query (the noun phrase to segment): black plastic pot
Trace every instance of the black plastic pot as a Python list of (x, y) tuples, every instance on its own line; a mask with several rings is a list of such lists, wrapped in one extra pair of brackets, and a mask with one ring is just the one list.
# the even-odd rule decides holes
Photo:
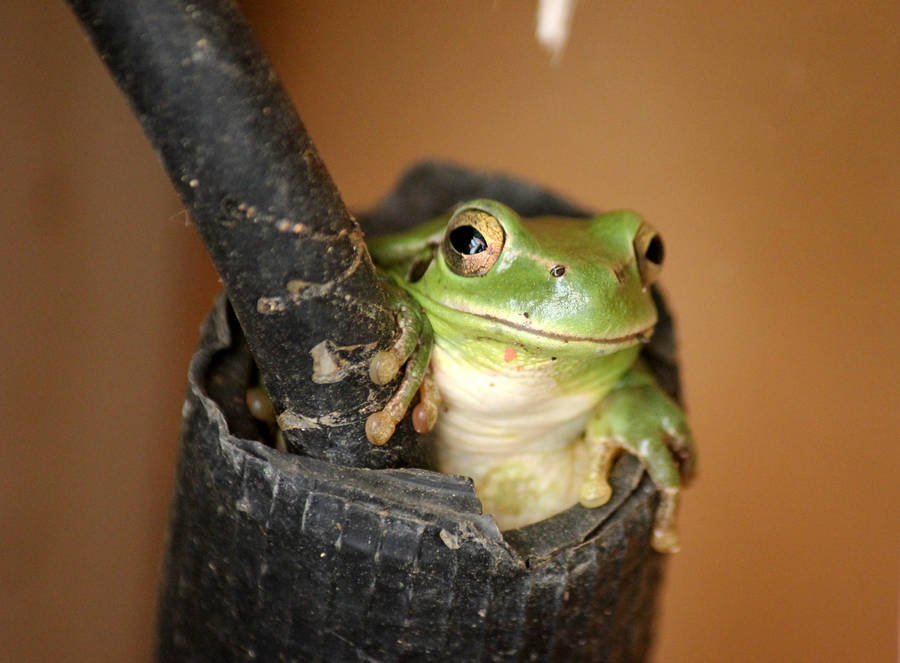
[[(127, 97), (202, 236), (246, 332), (247, 344), (225, 300), (214, 308), (191, 366), (168, 552), (163, 576), (157, 654), (162, 661), (639, 661), (647, 651), (661, 560), (648, 546), (657, 494), (634, 458), (624, 457), (614, 468), (612, 501), (595, 511), (576, 507), (536, 525), (501, 534), (490, 516), (483, 516), (469, 480), (419, 469), (376, 469), (416, 463), (416, 443), (407, 420), (385, 447), (373, 448), (363, 435), (364, 405), (374, 412), (388, 400), (391, 384), (372, 390), (365, 356), (353, 357), (352, 378), (313, 384), (313, 348), (333, 335), (345, 347), (367, 347), (370, 353), (390, 341), (393, 320), (355, 226), (286, 94), (231, 0), (68, 0), (106, 64)], [(414, 170), (371, 216), (360, 221), (367, 232), (399, 228), (425, 220), (466, 198), (489, 197), (505, 202), (524, 216), (547, 214), (583, 216), (585, 212), (535, 187), (504, 177), (479, 175), (454, 167), (426, 165)], [(266, 444), (265, 431), (249, 417), (243, 398), (257, 371), (246, 347), (249, 343), (282, 421), (289, 456)], [(664, 385), (678, 398), (671, 328), (664, 311), (653, 343), (643, 351)]]
[[(222, 299), (207, 320), (200, 346), (191, 364), (169, 546), (162, 587), (158, 655), (162, 661), (641, 661), (648, 650), (662, 559), (649, 545), (657, 493), (635, 459), (622, 456), (612, 473), (613, 497), (607, 505), (591, 510), (578, 506), (540, 523), (500, 534), (491, 516), (483, 515), (469, 479), (418, 469), (360, 470), (271, 449), (242, 402), (254, 369), (233, 316)], [(483, 195), (498, 198), (527, 215), (555, 212), (580, 217), (581, 211), (533, 187), (508, 178), (482, 176), (451, 167), (426, 165), (414, 170), (364, 224), (404, 226), (428, 217), (451, 202)], [(670, 322), (663, 308), (657, 339), (644, 354), (672, 393), (678, 391)]]

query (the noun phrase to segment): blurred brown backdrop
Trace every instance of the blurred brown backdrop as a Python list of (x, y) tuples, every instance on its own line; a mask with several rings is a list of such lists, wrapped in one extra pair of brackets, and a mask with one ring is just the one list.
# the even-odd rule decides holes
[[(257, 0), (244, 5), (346, 198), (356, 209), (372, 203), (410, 161), (432, 155), (530, 177), (596, 208), (637, 207), (661, 229), (669, 246), (663, 282), (678, 313), (686, 392), (701, 453), (701, 478), (687, 493), (682, 516), (684, 551), (671, 559), (658, 632), (657, 661), (889, 661), (896, 655), (900, 428), (897, 421), (900, 127), (900, 6), (895, 2), (700, 3), (580, 2), (569, 47), (555, 67), (532, 39), (534, 3), (480, 0), (461, 2), (308, 2)], [(139, 128), (63, 4), (10, 0), (0, 7), (0, 192), (2, 204), (0, 311), (0, 422), (0, 661), (128, 661), (149, 659), (155, 595), (174, 460), (185, 369), (196, 331), (217, 285), (214, 273)]]

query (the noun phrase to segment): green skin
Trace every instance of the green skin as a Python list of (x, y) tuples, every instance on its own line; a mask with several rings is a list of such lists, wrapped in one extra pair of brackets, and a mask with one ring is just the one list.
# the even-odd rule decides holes
[[(693, 468), (693, 446), (683, 412), (660, 388), (638, 357), (641, 343), (648, 341), (658, 317), (648, 287), (660, 269), (661, 244), (650, 245), (657, 233), (634, 212), (616, 211), (585, 220), (558, 218), (520, 219), (512, 210), (492, 200), (475, 200), (459, 206), (453, 215), (440, 217), (407, 232), (376, 238), (368, 243), (375, 263), (398, 289), (391, 290), (401, 332), (393, 347), (374, 358), (372, 380), (387, 383), (405, 362), (407, 372), (391, 404), (371, 418), (366, 432), (374, 443), (385, 443), (421, 385), (421, 403), (413, 414), (417, 429), (427, 430), (437, 423), (437, 457), (440, 470), (473, 477), (486, 513), (493, 513), (502, 528), (516, 527), (548, 517), (578, 502), (593, 508), (609, 500), (608, 470), (615, 455), (623, 450), (638, 457), (661, 492), (652, 541), (658, 551), (678, 550), (675, 516), (682, 481)], [(497, 251), (495, 259), (479, 274), (460, 273), (458, 252), (444, 235), (471, 215), (485, 218), (503, 230), (487, 242)]]

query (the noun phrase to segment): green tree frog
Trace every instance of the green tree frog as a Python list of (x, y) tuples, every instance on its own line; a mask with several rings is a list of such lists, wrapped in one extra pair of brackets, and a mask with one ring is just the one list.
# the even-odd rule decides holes
[(632, 211), (614, 211), (590, 219), (522, 218), (500, 202), (483, 199), (460, 204), (453, 212), (403, 233), (377, 237), (368, 242), (373, 259), (389, 280), (400, 331), (391, 347), (375, 355), (369, 370), (374, 382), (385, 385), (406, 366), (398, 391), (383, 410), (370, 416), (365, 429), (370, 442), (384, 445), (419, 391), (420, 403), (414, 408), (413, 423), (421, 433), (435, 427), (438, 470), (472, 477), (486, 513), (492, 513), (501, 529), (515, 528), (544, 519), (575, 504), (594, 507), (604, 504), (612, 493), (606, 478), (614, 457), (622, 451), (638, 456), (661, 493), (651, 544), (659, 551), (676, 551), (679, 545), (675, 519), (682, 481), (693, 471), (693, 442), (682, 410), (664, 393), (639, 357), (640, 347), (651, 335), (658, 317), (649, 289), (660, 272), (664, 247), (657, 232)]

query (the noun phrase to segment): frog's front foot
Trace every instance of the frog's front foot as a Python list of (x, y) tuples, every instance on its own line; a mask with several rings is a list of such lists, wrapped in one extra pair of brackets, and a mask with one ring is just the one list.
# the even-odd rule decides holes
[(433, 335), (430, 324), (421, 308), (403, 292), (390, 286), (388, 292), (390, 303), (396, 315), (399, 334), (388, 349), (375, 354), (369, 365), (370, 377), (375, 384), (383, 385), (394, 379), (405, 362), (406, 368), (398, 389), (382, 410), (374, 413), (368, 417), (365, 427), (367, 438), (374, 445), (385, 445), (393, 434), (396, 426), (406, 413), (417, 390), (420, 394), (420, 403), (414, 408), (412, 420), (415, 430), (421, 434), (431, 430), (436, 422), (440, 400), (429, 371), (429, 363), (433, 341)]
[(693, 443), (683, 412), (654, 383), (616, 389), (604, 400), (596, 415), (588, 424), (586, 436), (589, 466), (588, 472), (580, 488), (580, 502), (587, 507), (598, 507), (609, 499), (611, 492), (607, 479), (610, 466), (616, 454), (623, 450), (633, 454), (641, 461), (660, 493), (660, 501), (656, 511), (651, 544), (658, 552), (675, 552), (680, 548), (676, 520), (682, 480), (687, 480), (693, 471)]

